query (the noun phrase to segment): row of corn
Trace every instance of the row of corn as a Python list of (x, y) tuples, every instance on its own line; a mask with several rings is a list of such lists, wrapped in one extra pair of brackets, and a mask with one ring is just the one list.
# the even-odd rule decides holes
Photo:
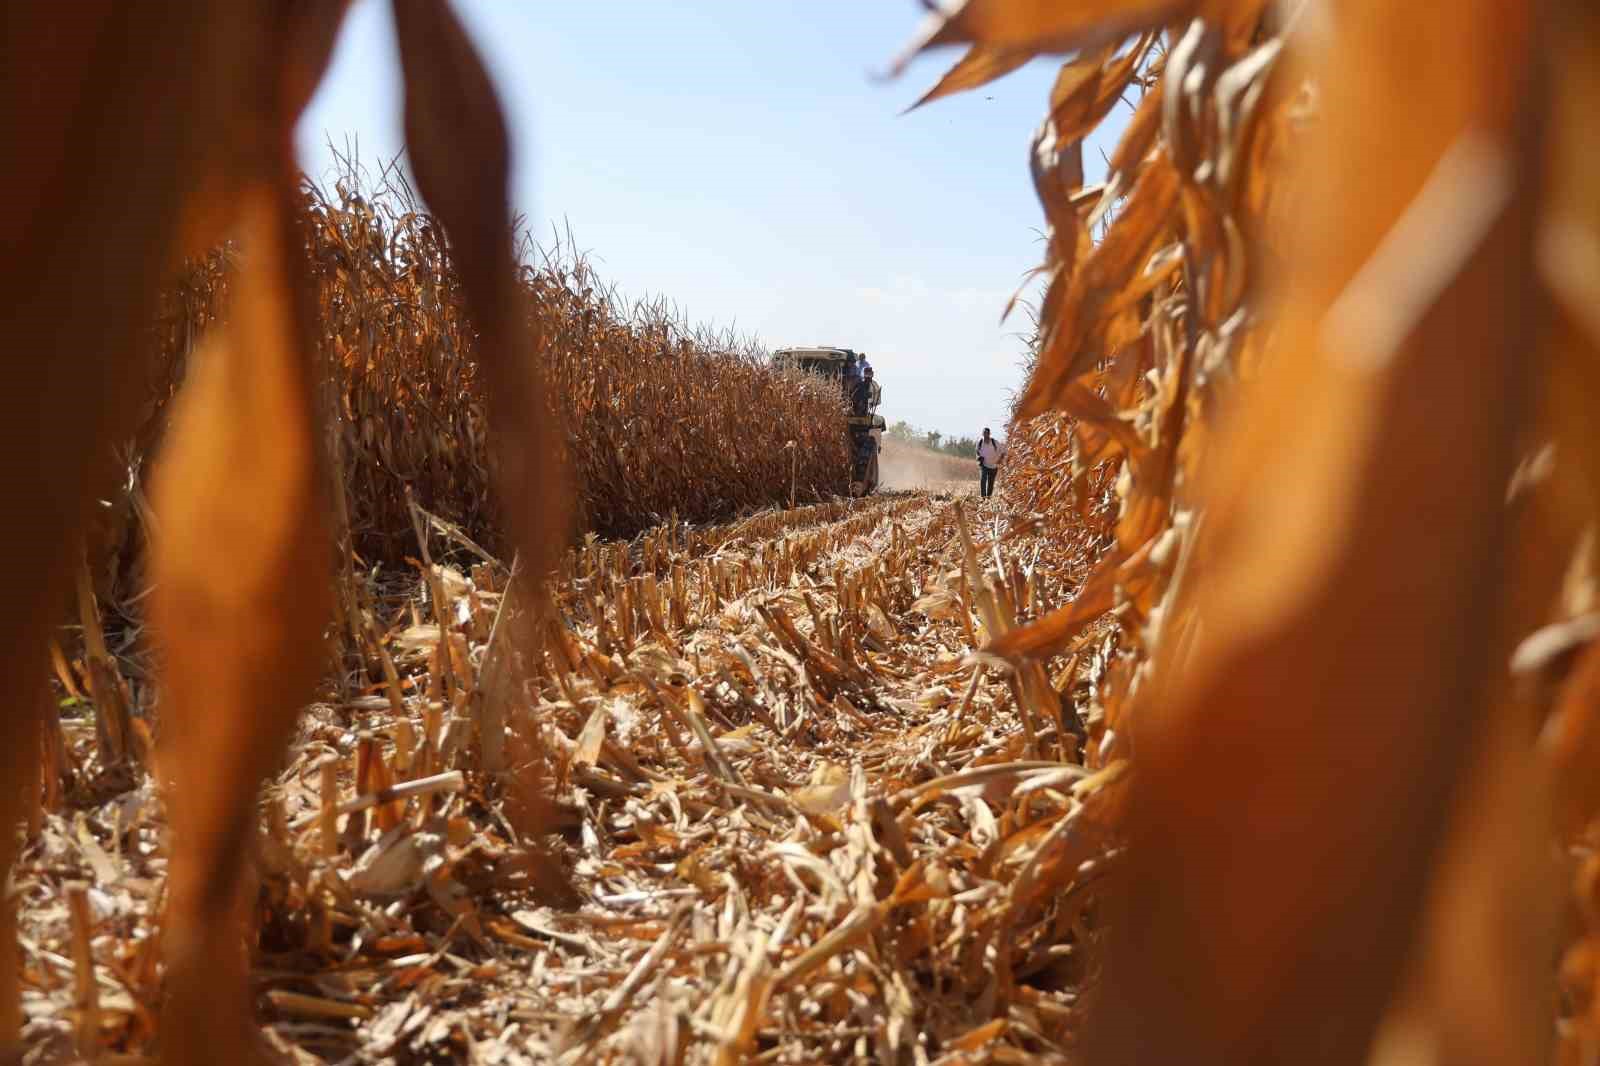
[[(776, 503), (820, 501), (844, 489), (847, 466), (841, 404), (835, 391), (808, 377), (771, 368), (754, 341), (686, 323), (663, 301), (628, 301), (600, 280), (569, 243), (548, 254), (528, 242), (520, 282), (537, 349), (533, 354), (552, 386), (551, 408), (542, 414), (563, 424), (565, 449), (537, 460), (568, 468), (577, 529), (625, 537), (675, 517), (701, 523)], [(353, 175), (330, 191), (307, 187), (302, 220), (322, 327), (326, 406), (336, 416), (337, 438), (327, 443), (338, 469), (354, 549), (369, 562), (399, 563), (414, 542), (407, 489), (421, 506), (493, 549), (500, 545), (482, 384), (452, 259), (438, 227), (397, 181), (363, 197)], [(116, 503), (104, 535), (119, 567), (134, 563), (143, 509), (138, 490), (145, 463), (157, 461), (167, 404), (181, 380), (186, 360), (205, 328), (225, 313), (234, 256), (228, 248), (195, 262), (164, 296), (159, 348), (141, 427), (127, 454), (130, 493)]]

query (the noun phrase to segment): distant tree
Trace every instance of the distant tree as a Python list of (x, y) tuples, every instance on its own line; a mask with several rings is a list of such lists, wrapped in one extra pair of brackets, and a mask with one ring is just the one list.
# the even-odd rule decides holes
[(905, 420), (900, 420), (890, 425), (885, 433), (892, 438), (910, 441), (918, 441), (923, 434)]
[(977, 439), (970, 437), (962, 437), (946, 441), (941, 449), (946, 453), (960, 458), (975, 459), (977, 454)]
[(975, 459), (977, 452), (977, 439), (972, 437), (946, 437), (941, 431), (919, 429), (903, 419), (890, 424), (884, 434), (890, 438), (900, 440), (944, 454), (966, 459)]

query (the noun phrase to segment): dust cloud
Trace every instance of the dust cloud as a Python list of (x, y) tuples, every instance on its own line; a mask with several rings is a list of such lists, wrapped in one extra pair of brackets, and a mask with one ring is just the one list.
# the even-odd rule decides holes
[(881, 488), (891, 490), (976, 491), (978, 484), (977, 462), (936, 452), (885, 436), (879, 458)]

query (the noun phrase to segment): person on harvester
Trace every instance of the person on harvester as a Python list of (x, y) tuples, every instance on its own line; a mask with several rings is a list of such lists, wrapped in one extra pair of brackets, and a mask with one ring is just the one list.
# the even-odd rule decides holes
[(874, 384), (873, 379), (873, 371), (869, 365), (863, 369), (861, 380), (856, 384), (852, 397), (852, 413), (857, 416), (864, 416), (869, 414), (872, 393)]
[(861, 379), (861, 367), (854, 352), (848, 352), (841, 373), (843, 394), (847, 402), (852, 400), (856, 389)]

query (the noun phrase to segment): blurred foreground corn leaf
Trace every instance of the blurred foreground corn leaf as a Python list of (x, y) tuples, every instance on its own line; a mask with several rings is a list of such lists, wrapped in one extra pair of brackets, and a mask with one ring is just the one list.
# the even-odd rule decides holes
[[(161, 589), (153, 610), (168, 660), (164, 767), (176, 791), (168, 952), (170, 1062), (200, 1062), (241, 1049), (245, 983), (236, 914), (255, 788), (275, 759), (318, 674), (329, 554), (320, 499), (307, 312), (297, 296), (304, 273), (291, 220), (293, 124), (321, 77), (344, 6), (340, 0), (305, 0), (292, 5), (212, 3), (150, 23), (125, 5), (80, 4), (64, 19), (36, 4), (16, 7), (0, 24), (7, 56), (25, 57), (4, 84), (7, 144), (29, 144), (6, 168), (8, 244), (30, 275), (7, 323), (42, 371), (37, 387), (22, 379), (12, 395), (42, 417), (16, 419), (17, 426), (65, 427), (81, 386), (94, 398), (67, 442), (41, 437), (10, 453), (41, 458), (34, 470), (10, 466), (19, 498), (35, 499), (29, 478), (52, 487), (20, 527), (39, 574), (40, 605), (8, 615), (20, 629), (8, 647), (7, 678), (18, 682), (39, 664), (67, 562), (85, 528), (92, 476), (137, 409), (132, 383), (148, 352), (146, 327), (166, 265), (221, 238), (242, 215), (249, 237), (234, 326), (199, 356), (177, 412), (156, 497), (165, 514), (154, 561)], [(444, 226), (468, 250), (475, 317), (502, 366), (527, 357), (510, 347), (511, 232), (503, 204), (486, 197), (489, 214), (465, 211), (460, 180), (429, 182), (451, 213)], [(490, 130), (502, 124), (486, 75), (442, 2), (399, 2), (402, 25), (422, 23), (446, 58), (408, 94), (413, 109), (439, 115), (467, 104)], [(505, 145), (443, 131), (436, 121), (421, 167), (449, 152), (473, 176), (505, 179)], [(134, 182), (117, 201), (80, 186), (110, 172)], [(57, 195), (73, 206), (59, 214), (89, 227), (82, 235), (42, 225)], [(14, 988), (2, 987), (6, 1043), (17, 1040)], [(112, 307), (64, 315), (74, 298), (111, 296)], [(32, 734), (26, 714), (16, 714), (12, 741)], [(115, 263), (120, 276), (96, 276), (89, 262)], [(0, 820), (15, 823), (9, 799)], [(422, 61), (407, 47), (408, 69)]]
[[(1098, 760), (1133, 756), (1130, 860), (1104, 898), (1110, 938), (1091, 1045), (1106, 1061), (1353, 1061), (1426, 1052), (1432, 1061), (1538, 1061), (1558, 1041), (1554, 838), (1598, 813), (1572, 795), (1589, 713), (1586, 665), (1562, 683), (1587, 630), (1541, 659), (1534, 631), (1591, 611), (1583, 533), (1595, 520), (1591, 388), (1597, 330), (1576, 324), (1596, 298), (1593, 132), (1571, 119), (1595, 93), (1596, 17), (1579, 4), (1392, 5), (1355, 1), (1333, 5), (1211, 4), (1165, 26), (1164, 49), (1142, 61), (1137, 38), (1068, 61), (1033, 158), (1051, 232), (1036, 364), (1013, 425), (1012, 501), (1085, 546), (1115, 541), (1072, 604), (990, 645), (1004, 657), (1103, 654), (1128, 665), (1101, 673), (1089, 716)], [(1060, 101), (1117, 62), (1140, 93), (1103, 187), (1083, 188), (1076, 142), (1107, 115), (1094, 106), (1072, 121)], [(1560, 1039), (1564, 1061), (1592, 1047), (1590, 955), (1569, 955)], [(975, 32), (959, 6), (929, 41), (965, 39), (991, 49), (1020, 31)], [(1533, 743), (1559, 692), (1543, 755)], [(1565, 787), (1566, 816), (1558, 831), (1550, 805)], [(1028, 30), (1047, 40), (1049, 17), (1032, 13)]]

